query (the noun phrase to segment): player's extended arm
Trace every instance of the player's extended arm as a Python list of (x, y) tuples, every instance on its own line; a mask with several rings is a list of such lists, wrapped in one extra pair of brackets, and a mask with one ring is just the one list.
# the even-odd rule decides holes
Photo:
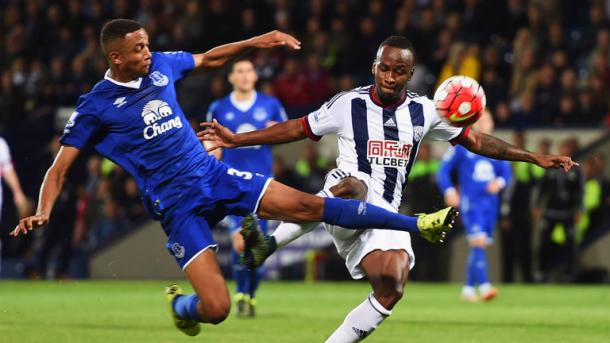
[(551, 155), (544, 155), (533, 153), (510, 144), (496, 137), (472, 130), (468, 134), (463, 136), (459, 143), (465, 147), (470, 151), (480, 155), (500, 160), (517, 161), (522, 161), (532, 163), (546, 169), (553, 168), (563, 168), (566, 172), (574, 166), (580, 165), (567, 156)]
[(10, 165), (9, 168), (4, 168), (3, 175), (4, 179), (9, 186), (13, 194), (14, 202), (18, 209), (20, 214), (25, 212), (27, 205), (27, 199), (23, 192), (17, 175), (14, 168)]
[(281, 46), (287, 46), (295, 50), (300, 49), (301, 43), (297, 39), (290, 35), (277, 30), (276, 30), (241, 41), (230, 43), (213, 48), (206, 52), (193, 55), (195, 62), (195, 68), (201, 67), (212, 68), (220, 67), (232, 59), (241, 55), (251, 49), (271, 48)]
[(200, 141), (207, 141), (208, 151), (212, 151), (218, 148), (233, 148), (242, 146), (263, 145), (269, 145), (287, 143), (303, 139), (307, 137), (302, 124), (302, 119), (293, 119), (270, 126), (264, 129), (236, 134), (216, 121), (201, 123), (201, 126), (206, 127), (205, 130), (198, 132), (197, 135)]
[(78, 155), (80, 150), (76, 148), (68, 146), (62, 146), (59, 151), (52, 165), (47, 171), (41, 186), (37, 210), (35, 214), (21, 219), (18, 225), (11, 233), (12, 236), (17, 236), (20, 234), (26, 234), (33, 229), (47, 224), (54, 204), (63, 186), (65, 176), (70, 167)]

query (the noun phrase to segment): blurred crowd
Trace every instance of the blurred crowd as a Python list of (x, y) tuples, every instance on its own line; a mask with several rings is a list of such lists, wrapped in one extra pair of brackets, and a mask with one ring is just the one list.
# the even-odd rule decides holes
[[(471, 0), (311, 0), (307, 1), (269, 0), (182, 0), (172, 1), (150, 0), (85, 0), (9, 0), (0, 2), (0, 131), (9, 143), (26, 193), (33, 199), (56, 146), (56, 137), (65, 122), (56, 120), (56, 113), (73, 108), (79, 95), (89, 91), (108, 69), (98, 43), (99, 30), (107, 20), (120, 17), (137, 19), (147, 29), (152, 50), (182, 50), (200, 52), (224, 43), (247, 38), (274, 29), (292, 33), (302, 41), (303, 49), (297, 53), (279, 49), (259, 51), (250, 55), (259, 75), (259, 89), (280, 99), (290, 117), (299, 117), (318, 107), (336, 92), (372, 82), (371, 65), (379, 43), (390, 34), (403, 34), (414, 42), (416, 53), (416, 71), (408, 86), (412, 90), (429, 96), (444, 78), (457, 74), (467, 75), (479, 80), (485, 89), (488, 103), (499, 127), (597, 127), (609, 124), (610, 56), (610, 1), (515, 0), (495, 1)], [(145, 219), (135, 183), (123, 170), (87, 151), (76, 172), (74, 188), (65, 197), (74, 213), (69, 245), (51, 233), (37, 243), (25, 238), (4, 248), (3, 255), (20, 256), (34, 251), (31, 275), (44, 275), (49, 253), (55, 249), (69, 249), (67, 255), (95, 250)], [(188, 117), (195, 123), (204, 118), (209, 104), (229, 92), (225, 71), (196, 71), (178, 84), (179, 99)], [(310, 192), (317, 192), (323, 184), (325, 173), (333, 164), (317, 155), (314, 147), (307, 146), (294, 168), (286, 166), (280, 157), (275, 160), (276, 175), (279, 180)], [(61, 261), (55, 275), (62, 275), (67, 267)], [(5, 215), (4, 222), (15, 219)]]
[[(249, 37), (275, 28), (292, 33), (303, 41), (303, 50), (295, 54), (280, 50), (262, 51), (252, 55), (260, 76), (260, 88), (280, 98), (291, 116), (300, 116), (325, 101), (333, 92), (371, 82), (370, 67), (378, 45), (389, 34), (403, 34), (415, 44), (417, 65), (410, 89), (431, 95), (434, 86), (447, 77), (456, 74), (464, 74), (480, 80), (486, 91), (489, 104), (500, 126), (595, 126), (607, 121), (610, 75), (610, 10), (606, 1), (516, 0), (494, 1), (470, 0), (380, 0), (358, 1), (349, 0), (271, 1), (184, 0), (176, 1), (29, 0), (1, 2), (0, 40), (1, 80), (0, 114), (3, 127), (34, 118), (58, 106), (73, 106), (78, 95), (89, 90), (108, 68), (99, 48), (98, 33), (104, 22), (111, 18), (126, 17), (139, 20), (147, 29), (153, 50), (174, 50), (203, 51), (220, 44)], [(193, 80), (181, 93), (188, 114), (193, 117), (203, 116), (208, 104), (228, 89), (223, 75), (207, 75)]]

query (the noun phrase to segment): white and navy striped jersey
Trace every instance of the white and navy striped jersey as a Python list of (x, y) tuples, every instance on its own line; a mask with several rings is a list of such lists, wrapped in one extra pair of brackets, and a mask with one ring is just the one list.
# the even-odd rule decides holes
[(416, 158), (420, 143), (424, 137), (432, 140), (447, 141), (459, 139), (462, 135), (463, 130), (441, 121), (437, 114), (433, 101), (423, 96), (408, 91), (403, 101), (391, 106), (382, 106), (372, 93), (374, 86), (367, 86), (336, 94), (320, 108), (302, 119), (306, 133), (311, 139), (318, 140), (324, 135), (335, 133), (338, 137), (339, 155), (337, 159), (338, 168), (368, 181), (369, 189), (397, 210), (401, 202), (402, 192), (411, 168)]
[[(0, 179), (4, 174), (4, 173), (13, 169), (13, 166), (9, 148), (5, 140), (0, 136)], [(0, 211), (2, 207), (2, 184), (0, 181)]]

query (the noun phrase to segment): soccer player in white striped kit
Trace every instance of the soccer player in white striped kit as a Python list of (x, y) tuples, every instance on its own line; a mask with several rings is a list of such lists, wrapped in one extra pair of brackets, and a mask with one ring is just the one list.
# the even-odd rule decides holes
[[(317, 140), (325, 134), (336, 134), (339, 141), (338, 168), (329, 172), (324, 189), (318, 195), (329, 197), (338, 196), (364, 199), (385, 209), (397, 212), (407, 177), (423, 138), (445, 141), (462, 145), (472, 152), (497, 159), (518, 160), (534, 163), (542, 167), (570, 169), (575, 163), (567, 156), (539, 155), (520, 149), (494, 137), (473, 130), (453, 127), (439, 119), (433, 102), (426, 97), (407, 91), (407, 83), (414, 71), (414, 50), (410, 41), (403, 36), (391, 36), (381, 43), (372, 66), (375, 84), (340, 93), (327, 102), (318, 110), (302, 118), (287, 121), (266, 129), (236, 135), (216, 122), (202, 124), (206, 129), (199, 133), (200, 140), (212, 141), (212, 147), (230, 148), (249, 145), (286, 143), (306, 138)], [(392, 308), (401, 299), (408, 275), (415, 262), (409, 233), (375, 229), (356, 232), (325, 224), (353, 279), (367, 277), (374, 290), (363, 302), (351, 311), (336, 331), (328, 338), (327, 342), (356, 342), (365, 338), (392, 313)], [(254, 235), (256, 244), (247, 251), (254, 257), (249, 262), (258, 266), (274, 251), (314, 228), (316, 225), (284, 223), (270, 236)], [(245, 236), (253, 236), (245, 227)]]
[[(9, 147), (6, 141), (0, 136), (0, 177), (4, 179), (11, 189), (13, 196), (13, 200), (20, 216), (26, 213), (29, 206), (29, 202), (23, 192), (17, 175), (13, 165)], [(0, 214), (1, 214), (3, 194), (2, 189), (2, 185), (0, 182)], [(0, 239), (0, 263), (1, 261), (1, 249), (2, 243)], [(0, 264), (0, 270), (1, 268), (1, 262)]]

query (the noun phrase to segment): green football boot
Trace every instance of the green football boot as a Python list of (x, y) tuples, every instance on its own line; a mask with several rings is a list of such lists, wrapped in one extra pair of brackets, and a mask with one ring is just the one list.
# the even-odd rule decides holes
[(417, 225), (421, 236), (432, 243), (439, 243), (443, 242), (448, 231), (452, 228), (456, 218), (459, 213), (457, 210), (451, 207), (446, 208), (430, 214), (418, 214)]
[(184, 319), (180, 317), (176, 314), (174, 310), (173, 303), (174, 299), (178, 296), (183, 295), (182, 289), (178, 284), (173, 284), (166, 287), (165, 291), (166, 297), (166, 301), (169, 307), (170, 313), (174, 321), (175, 326), (184, 333), (189, 336), (196, 336), (200, 331), (200, 325), (198, 321), (189, 319)]

